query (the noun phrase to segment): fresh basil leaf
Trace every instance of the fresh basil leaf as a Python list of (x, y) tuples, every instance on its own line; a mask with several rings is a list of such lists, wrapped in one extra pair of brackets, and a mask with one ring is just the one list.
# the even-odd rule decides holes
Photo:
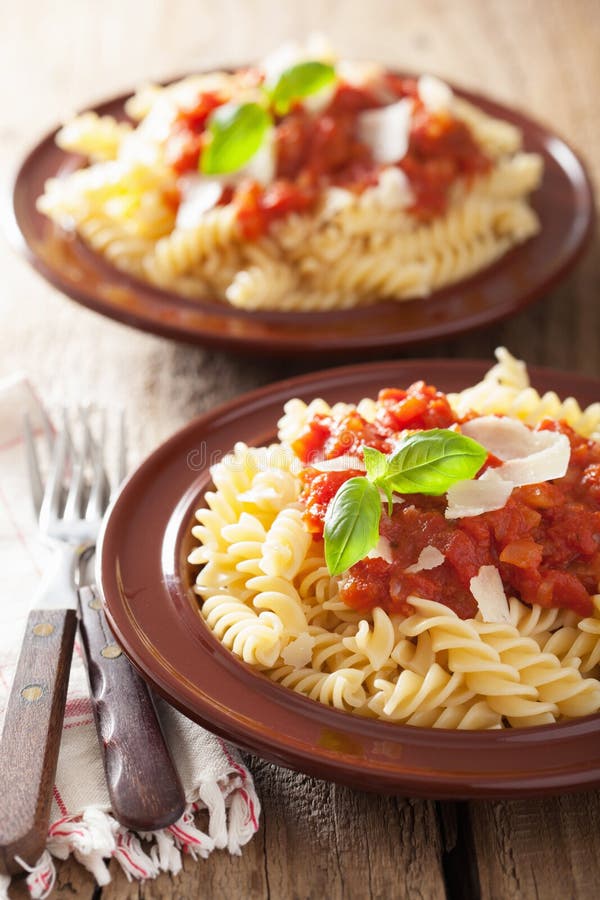
[(388, 514), (391, 516), (393, 509), (392, 489), (380, 482), (387, 473), (388, 465), (388, 457), (380, 451), (375, 448), (363, 446), (363, 454), (368, 480), (377, 484), (385, 492), (388, 502)]
[(379, 524), (381, 513), (381, 502), (378, 488), (364, 477), (360, 476), (350, 479), (342, 484), (329, 506), (325, 520), (324, 535), (326, 563), (332, 576), (340, 574), (365, 557), (376, 545), (379, 539)]
[(280, 115), (286, 114), (293, 102), (315, 93), (327, 86), (335, 80), (335, 70), (333, 66), (317, 61), (298, 63), (285, 70), (280, 76), (272, 90), (271, 98), (275, 111)]
[(261, 146), (266, 134), (273, 122), (269, 114), (259, 103), (247, 103), (241, 104), (229, 103), (219, 107), (213, 111), (208, 120), (209, 140), (201, 155), (200, 168), (204, 174), (213, 175), (230, 173), (243, 167), (254, 155)]
[(363, 454), (366, 470), (368, 480), (373, 481), (386, 474), (388, 466), (388, 460), (387, 456), (375, 448), (368, 446), (363, 446)]
[(391, 490), (400, 493), (418, 493), (432, 495), (440, 495), (446, 492), (451, 485), (460, 480), (473, 478), (487, 458), (487, 452), (484, 447), (470, 438), (448, 429), (434, 429), (414, 433), (405, 438), (394, 454), (388, 458), (387, 474), (378, 477), (374, 483), (387, 493)]

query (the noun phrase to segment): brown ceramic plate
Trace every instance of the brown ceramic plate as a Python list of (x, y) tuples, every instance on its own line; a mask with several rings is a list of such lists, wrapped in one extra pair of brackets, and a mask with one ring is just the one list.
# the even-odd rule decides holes
[[(364, 719), (327, 707), (280, 686), (236, 658), (218, 642), (201, 619), (191, 586), (193, 574), (185, 560), (194, 542), (190, 534), (195, 509), (202, 505), (203, 493), (209, 483), (207, 464), (221, 457), (239, 439), (258, 446), (272, 440), (283, 403), (293, 396), (355, 402), (387, 385), (403, 386), (422, 377), (444, 390), (458, 390), (480, 379), (489, 363), (432, 360), (379, 363), (335, 369), (277, 383), (243, 396), (190, 423), (152, 454), (127, 481), (106, 522), (98, 553), (98, 574), (110, 622), (125, 651), (154, 687), (187, 715), (233, 742), (274, 762), (317, 776), (372, 790), (433, 797), (481, 797), (534, 795), (600, 785), (600, 714), (558, 725), (490, 732), (462, 732), (418, 728)], [(560, 395), (574, 395), (584, 405), (600, 398), (600, 383), (585, 377), (534, 369), (533, 382), (541, 390), (555, 389)]]
[[(272, 354), (342, 354), (408, 347), (461, 333), (507, 317), (543, 295), (574, 265), (591, 232), (594, 206), (590, 183), (581, 161), (564, 141), (524, 115), (478, 95), (457, 89), (457, 93), (480, 106), (483, 110), (517, 125), (523, 131), (525, 148), (543, 154), (545, 167), (543, 184), (532, 200), (543, 224), (540, 234), (469, 280), (440, 291), (426, 299), (399, 303), (383, 302), (373, 307), (324, 313), (244, 312), (206, 300), (192, 302), (124, 275), (86, 247), (80, 240), (64, 233), (36, 210), (35, 203), (47, 179), (70, 171), (82, 164), (81, 158), (61, 151), (54, 143), (55, 132), (45, 137), (24, 160), (14, 185), (10, 232), (16, 245), (41, 274), (63, 292), (92, 309), (138, 328), (182, 340), (247, 352), (265, 350)], [(125, 94), (93, 107), (99, 113), (124, 118)]]

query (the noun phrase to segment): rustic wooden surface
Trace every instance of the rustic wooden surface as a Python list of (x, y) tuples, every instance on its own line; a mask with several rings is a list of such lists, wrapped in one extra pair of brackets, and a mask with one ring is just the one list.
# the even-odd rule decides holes
[[(524, 108), (568, 138), (587, 161), (597, 185), (600, 179), (600, 106), (598, 102), (600, 26), (599, 0), (424, 0), (409, 3), (398, 0), (304, 0), (300, 3), (262, 0), (156, 0), (20, 1), (3, 0), (1, 50), (4, 66), (0, 161), (4, 179), (30, 141), (73, 109), (151, 76), (164, 76), (197, 66), (243, 61), (288, 38), (318, 29), (328, 34), (345, 54), (377, 58), (410, 69), (431, 71)], [(74, 863), (61, 864), (55, 896), (109, 900), (212, 897), (217, 898), (444, 898), (596, 898), (600, 881), (600, 795), (592, 793), (535, 801), (444, 804), (364, 795), (252, 760), (252, 766), (263, 805), (262, 829), (238, 859), (221, 852), (196, 865), (188, 860), (179, 878), (161, 877), (146, 886), (130, 885), (114, 864), (112, 883), (99, 892), (89, 875)], [(23, 368), (50, 402), (90, 397), (105, 403), (121, 402), (127, 406), (134, 450), (141, 456), (192, 416), (244, 390), (304, 369), (298, 362), (238, 359), (137, 333), (80, 308), (56, 294), (2, 245), (0, 374)], [(600, 257), (597, 239), (583, 262), (564, 284), (530, 310), (504, 324), (415, 354), (488, 357), (500, 342), (528, 361), (599, 375)], [(12, 898), (28, 896), (23, 883), (11, 887)]]

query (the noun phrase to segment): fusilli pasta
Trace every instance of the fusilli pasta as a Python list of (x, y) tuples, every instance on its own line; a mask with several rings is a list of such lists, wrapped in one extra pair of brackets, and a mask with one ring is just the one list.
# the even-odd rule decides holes
[[(201, 614), (218, 639), (232, 652), (282, 686), (346, 712), (413, 726), (461, 729), (492, 729), (544, 725), (600, 711), (600, 593), (593, 598), (593, 614), (581, 617), (571, 610), (531, 605), (510, 596), (506, 622), (485, 622), (480, 614), (463, 620), (445, 604), (411, 595), (412, 615), (390, 614), (377, 605), (370, 614), (353, 609), (341, 600), (338, 579), (331, 576), (325, 563), (323, 541), (308, 533), (302, 515), (298, 461), (290, 447), (315, 414), (343, 416), (354, 408), (343, 403), (331, 407), (319, 398), (307, 404), (295, 398), (287, 403), (278, 429), (282, 443), (265, 448), (248, 448), (243, 442), (211, 470), (215, 490), (207, 492), (193, 532), (200, 545), (191, 553), (190, 562), (198, 568), (195, 589), (201, 599)], [(568, 417), (582, 435), (598, 433), (600, 404), (582, 410), (573, 400), (562, 401), (553, 395), (542, 398), (529, 385), (526, 368), (501, 348), (497, 353), (498, 361), (481, 383), (451, 397), (455, 409), (481, 408), (484, 412), (526, 410), (527, 422), (539, 421), (549, 410)], [(374, 401), (364, 400), (356, 406), (372, 422), (376, 412)]]
[[(343, 309), (384, 299), (401, 301), (425, 296), (487, 267), (514, 246), (535, 235), (541, 224), (527, 200), (542, 179), (542, 157), (521, 151), (521, 135), (515, 125), (490, 117), (443, 86), (437, 103), (431, 103), (432, 82), (392, 80), (381, 66), (348, 64), (322, 48), (306, 48), (331, 68), (334, 83), (320, 93), (297, 98), (289, 116), (270, 107), (274, 60), (266, 59), (251, 71), (219, 72), (187, 77), (166, 87), (148, 84), (127, 101), (125, 111), (134, 124), (88, 111), (67, 122), (55, 138), (62, 149), (88, 157), (89, 167), (48, 181), (37, 207), (63, 228), (73, 230), (115, 266), (160, 288), (194, 299), (213, 298), (242, 310), (321, 311)], [(249, 160), (204, 173), (203, 154), (215, 139), (211, 129), (216, 109), (258, 105), (272, 119), (259, 148)], [(404, 141), (396, 136), (397, 146), (383, 153), (380, 136), (368, 130), (368, 116), (409, 108)], [(350, 91), (355, 99), (347, 108), (345, 98)], [(421, 171), (422, 159), (433, 165)]]

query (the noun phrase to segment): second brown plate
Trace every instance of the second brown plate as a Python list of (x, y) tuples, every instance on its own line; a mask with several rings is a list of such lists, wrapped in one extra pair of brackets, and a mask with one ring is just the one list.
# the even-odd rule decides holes
[[(523, 132), (525, 149), (543, 154), (545, 171), (542, 185), (532, 199), (542, 224), (541, 233), (472, 278), (440, 291), (428, 298), (405, 302), (387, 302), (359, 309), (317, 313), (245, 312), (207, 300), (191, 301), (153, 287), (121, 273), (75, 238), (66, 234), (36, 210), (36, 199), (42, 194), (45, 181), (80, 166), (82, 159), (59, 150), (54, 141), (56, 131), (45, 137), (25, 159), (15, 179), (10, 226), (12, 240), (46, 279), (72, 298), (98, 312), (135, 327), (169, 337), (244, 352), (267, 351), (270, 355), (317, 354), (337, 355), (408, 347), (459, 334), (507, 317), (542, 296), (574, 265), (590, 233), (594, 211), (591, 186), (581, 161), (564, 141), (526, 116), (479, 95), (454, 88), (459, 95), (478, 105), (487, 113), (516, 124)], [(94, 106), (96, 112), (123, 118), (126, 94)]]
[[(234, 656), (212, 634), (202, 619), (191, 586), (193, 574), (185, 561), (194, 542), (189, 531), (209, 481), (208, 466), (230, 450), (238, 440), (259, 446), (273, 439), (283, 403), (293, 396), (355, 402), (387, 386), (404, 386), (422, 377), (446, 391), (458, 390), (479, 380), (489, 365), (481, 362), (413, 361), (351, 366), (280, 382), (244, 396), (190, 423), (153, 453), (126, 483), (106, 522), (97, 555), (98, 575), (112, 628), (128, 655), (154, 687), (187, 715), (222, 736), (274, 762), (364, 789), (432, 797), (480, 797), (537, 795), (600, 785), (600, 715), (534, 728), (481, 732), (463, 732), (412, 727), (362, 718), (324, 706), (275, 683)], [(532, 381), (540, 390), (575, 396), (583, 406), (600, 399), (600, 384), (592, 379), (544, 370), (532, 370)]]

